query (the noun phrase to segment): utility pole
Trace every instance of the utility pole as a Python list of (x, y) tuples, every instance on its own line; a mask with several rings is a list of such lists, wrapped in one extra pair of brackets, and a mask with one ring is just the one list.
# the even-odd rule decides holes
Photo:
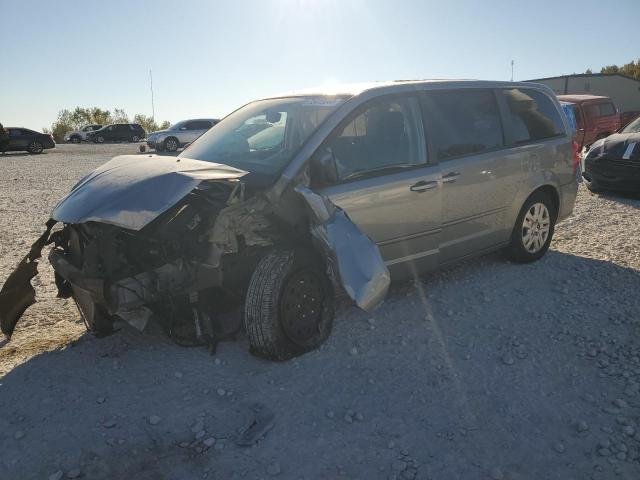
[(514, 60), (511, 60), (511, 80), (513, 83), (514, 77)]
[(149, 71), (150, 79), (151, 103), (152, 109), (152, 119), (154, 122), (155, 118), (155, 114), (154, 99), (153, 82), (152, 71), (150, 67)]

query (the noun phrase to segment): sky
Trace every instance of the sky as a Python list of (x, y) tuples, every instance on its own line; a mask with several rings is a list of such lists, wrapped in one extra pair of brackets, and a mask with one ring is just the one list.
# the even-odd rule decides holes
[(640, 0), (527, 0), (209, 0), (110, 0), (94, 1), (56, 0), (0, 0), (0, 122), (7, 126), (20, 126), (40, 130), (51, 125), (60, 109), (79, 107), (123, 108), (129, 115), (152, 113), (149, 72), (153, 72), (156, 120), (175, 122), (187, 118), (222, 117), (250, 100), (296, 89), (339, 83), (399, 79), (454, 78), (510, 80), (512, 59), (515, 63), (513, 79), (518, 80), (584, 72), (588, 68), (598, 71), (603, 65), (622, 64), (640, 58), (640, 49), (631, 36), (637, 32)]

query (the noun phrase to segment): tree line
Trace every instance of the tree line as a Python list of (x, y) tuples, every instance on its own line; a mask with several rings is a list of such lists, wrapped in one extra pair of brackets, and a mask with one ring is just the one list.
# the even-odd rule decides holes
[[(630, 62), (621, 66), (615, 65), (610, 65), (603, 67), (599, 72), (608, 74), (617, 73), (626, 75), (634, 78), (640, 80), (640, 58), (637, 62), (633, 61)], [(594, 73), (590, 68), (584, 73), (591, 74)]]
[(154, 118), (140, 114), (135, 114), (131, 122), (129, 117), (123, 109), (115, 108), (113, 111), (102, 109), (98, 107), (76, 107), (74, 110), (64, 109), (58, 112), (57, 120), (52, 124), (50, 129), (43, 129), (45, 133), (49, 133), (53, 135), (56, 142), (62, 142), (66, 133), (72, 131), (77, 130), (82, 127), (89, 124), (100, 124), (105, 125), (113, 123), (137, 123), (141, 125), (147, 133), (168, 128), (171, 122), (165, 121), (160, 123), (156, 122)]

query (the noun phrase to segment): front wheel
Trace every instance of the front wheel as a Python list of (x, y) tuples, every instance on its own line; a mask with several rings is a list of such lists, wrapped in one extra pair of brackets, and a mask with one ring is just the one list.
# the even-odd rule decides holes
[(265, 256), (258, 264), (250, 281), (245, 304), (244, 323), (253, 354), (272, 360), (286, 360), (318, 348), (328, 337), (332, 329), (334, 313), (334, 300), (331, 284), (324, 270), (322, 261), (311, 251), (299, 249), (274, 251)]
[(513, 261), (519, 263), (527, 263), (535, 261), (542, 257), (548, 249), (552, 239), (557, 215), (556, 209), (549, 196), (542, 192), (536, 192), (527, 199), (518, 216), (512, 233), (510, 245), (507, 249), (507, 255)]
[(177, 139), (173, 137), (168, 137), (164, 142), (164, 149), (169, 152), (175, 152), (179, 148), (179, 144)]
[(100, 144), (104, 143), (105, 139), (103, 136), (97, 136), (95, 140), (97, 142), (95, 143), (100, 143)]
[(27, 149), (29, 153), (36, 154), (41, 153), (43, 150), (43, 146), (40, 142), (36, 141), (33, 141), (28, 145)]
[(73, 136), (72, 138), (71, 136), (71, 141), (73, 144), (77, 144), (81, 143), (81, 138), (77, 136)]
[(135, 143), (139, 142), (140, 138), (136, 135), (135, 135), (131, 137), (131, 142)]

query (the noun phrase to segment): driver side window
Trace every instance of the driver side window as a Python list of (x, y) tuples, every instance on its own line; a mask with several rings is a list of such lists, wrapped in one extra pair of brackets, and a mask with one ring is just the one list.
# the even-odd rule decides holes
[(392, 98), (373, 101), (358, 112), (347, 123), (331, 136), (322, 151), (331, 150), (335, 162), (338, 183), (364, 177), (393, 172), (394, 168), (401, 169), (426, 163), (426, 150), (419, 103), (416, 97)]

